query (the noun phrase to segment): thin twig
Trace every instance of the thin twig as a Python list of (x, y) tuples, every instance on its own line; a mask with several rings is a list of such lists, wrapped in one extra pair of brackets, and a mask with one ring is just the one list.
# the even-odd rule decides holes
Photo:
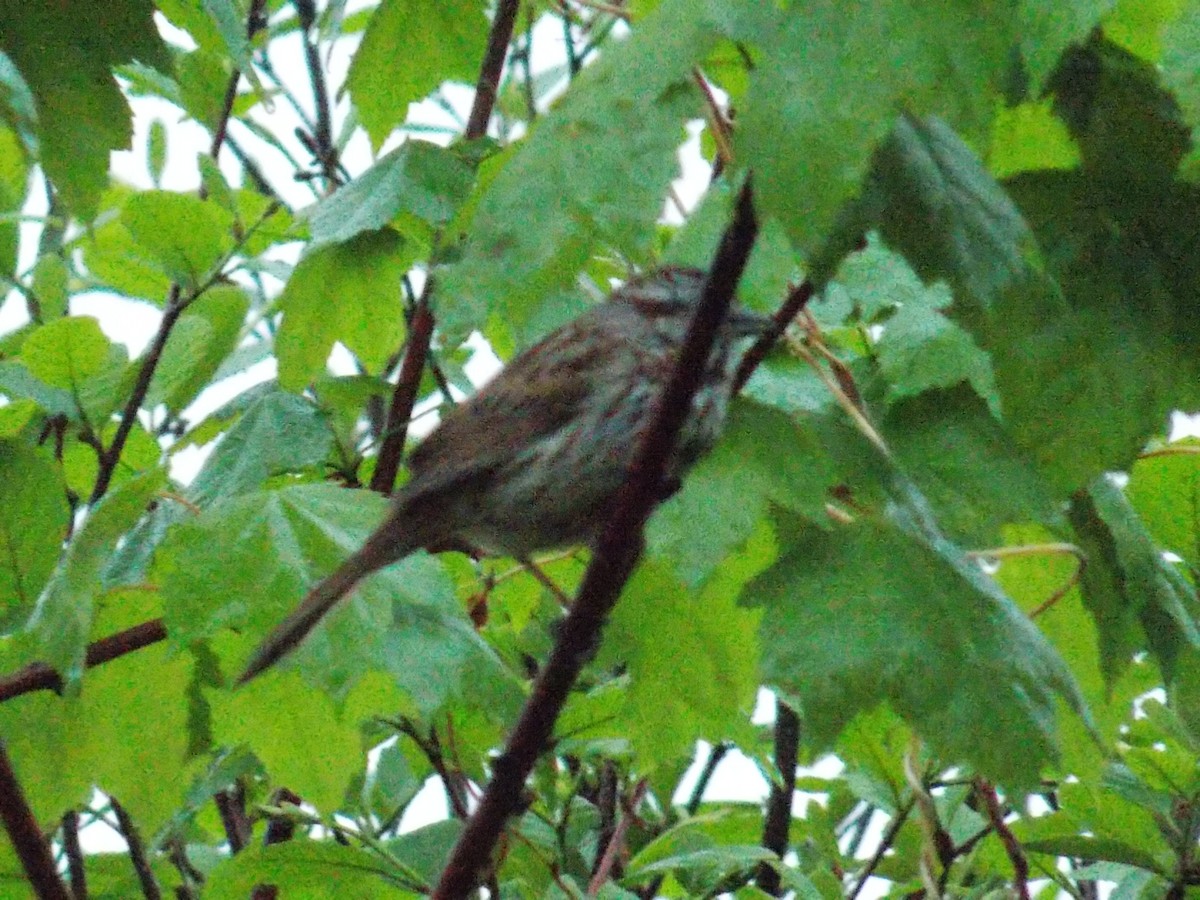
[(469, 813), (461, 776), (451, 771), (447, 765), (436, 730), (431, 728), (428, 739), (418, 731), (416, 726), (411, 720), (404, 718), (392, 723), (396, 728), (412, 740), (422, 752), (441, 780), (451, 811), (457, 819), (466, 819)]
[(149, 900), (161, 900), (161, 890), (153, 873), (146, 849), (136, 825), (120, 803), (110, 795), (109, 799), (121, 833), (128, 847), (131, 861), (139, 880), (143, 894)]
[(12, 845), (38, 900), (71, 900), (70, 894), (58, 874), (50, 849), (49, 843), (43, 834), (26, 799), (8, 755), (4, 741), (0, 738), (0, 820), (4, 825)]
[(856, 900), (866, 884), (884, 857), (892, 847), (899, 832), (915, 805), (913, 800), (909, 800), (897, 810), (885, 830), (875, 851), (861, 872), (858, 881), (848, 895), (848, 900)]
[(312, 135), (312, 150), (326, 182), (326, 188), (333, 191), (340, 183), (338, 154), (333, 142), (332, 113), (329, 93), (318, 47), (312, 40), (311, 33), (316, 17), (316, 10), (314, 0), (293, 0), (301, 24), (300, 32), (306, 65), (312, 89), (316, 120)]
[[(228, 126), (242, 73), (240, 69), (234, 68), (227, 83), (221, 111), (214, 129), (209, 154), (215, 162), (217, 158), (226, 139)], [(266, 23), (263, 13), (266, 0), (253, 0), (247, 18), (246, 33), (247, 39), (251, 40)], [(202, 186), (200, 195), (203, 200), (207, 194)]]
[(531, 693), (501, 755), (494, 761), (493, 776), (459, 838), (432, 896), (433, 900), (459, 900), (477, 885), (508, 818), (521, 807), (524, 782), (550, 740), (554, 725), (583, 666), (599, 642), (603, 627), (642, 551), (644, 525), (661, 493), (665, 470), (703, 374), (718, 329), (725, 316), (759, 230), (749, 183), (740, 192), (732, 221), (722, 239), (670, 379), (656, 407), (629, 474), (615, 498), (611, 516), (598, 541), (574, 603), (564, 619), (549, 658), (533, 684)]
[[(774, 744), (774, 758), (780, 781), (772, 780), (763, 827), (762, 846), (777, 855), (781, 862), (787, 853), (795, 787), (800, 729), (800, 718), (787, 704), (777, 698)], [(781, 896), (781, 874), (775, 866), (764, 862), (759, 866), (756, 876), (757, 885), (764, 892), (773, 896)]]
[(87, 900), (88, 893), (83, 854), (79, 838), (79, 816), (77, 810), (69, 810), (62, 818), (61, 827), (63, 850), (67, 860), (70, 889), (73, 900)]
[(720, 742), (712, 747), (684, 808), (689, 816), (695, 816), (701, 805), (709, 784), (718, 766), (733, 746), (726, 742)]
[[(432, 276), (427, 282), (413, 312), (405, 354), (385, 423), (384, 436), (370, 484), (371, 489), (388, 495), (392, 490), (407, 436), (408, 426), (418, 393), (421, 375), (428, 357), (434, 325), (430, 304), (434, 282)], [(500, 0), (491, 27), (477, 82), (476, 92), (464, 135), (469, 140), (481, 137), (485, 134), (498, 93), (498, 86), (519, 6), (519, 0)]]
[(392, 491), (403, 453), (409, 424), (418, 393), (421, 376), (429, 350), (435, 320), (428, 306), (432, 285), (428, 282), (412, 316), (406, 350), (385, 420), (383, 441), (380, 447), (370, 485), (371, 490), (387, 495)]
[(619, 856), (625, 844), (625, 838), (631, 823), (635, 819), (637, 810), (645, 796), (648, 785), (647, 778), (642, 778), (638, 782), (623, 809), (620, 817), (595, 872), (588, 885), (587, 896), (594, 897), (598, 895), (614, 870)]
[[(289, 841), (294, 835), (296, 827), (295, 819), (273, 816), (269, 818), (263, 841), (264, 847)], [(270, 802), (272, 806), (280, 807), (287, 803), (298, 808), (302, 802), (302, 797), (285, 787), (280, 787), (271, 796)]]
[(975, 787), (977, 793), (983, 801), (989, 820), (1002, 844), (1014, 871), (1014, 882), (1016, 894), (1020, 900), (1030, 900), (1030, 894), (1028, 885), (1029, 865), (1022, 846), (1005, 821), (1004, 813), (994, 786), (984, 778), (976, 778)]
[(232, 854), (237, 854), (247, 846), (251, 838), (252, 831), (246, 811), (244, 787), (239, 780), (231, 789), (218, 791), (213, 796)]
[[(144, 622), (125, 630), (95, 641), (88, 645), (85, 657), (85, 668), (92, 668), (166, 639), (167, 633), (163, 620), (159, 618)], [(41, 690), (62, 691), (63, 684), (58, 673), (46, 663), (34, 662), (0, 679), (0, 704), (24, 694)]]
[(172, 283), (168, 299), (159, 327), (141, 365), (136, 382), (121, 415), (120, 421), (112, 442), (100, 458), (98, 474), (88, 505), (95, 505), (106, 493), (128, 437), (137, 419), (137, 414), (148, 392), (153, 376), (173, 327), (187, 304), (181, 300), (181, 289), (179, 283)]
[(743, 356), (740, 362), (734, 378), (734, 393), (740, 391), (790, 324), (808, 304), (815, 294), (812, 283), (806, 279), (790, 290), (788, 296), (773, 317), (774, 326), (754, 342)]
[(490, 30), (487, 44), (477, 80), (475, 96), (464, 134), (465, 139), (471, 140), (484, 136), (498, 95), (499, 84), (508, 47), (512, 37), (516, 18), (520, 5), (519, 0), (499, 0)]
[(1079, 583), (1087, 567), (1087, 556), (1080, 547), (1069, 543), (1052, 542), (1050, 543), (993, 548), (975, 551), (969, 551), (966, 555), (970, 558), (982, 560), (1000, 560), (1004, 558), (1037, 555), (1071, 555), (1076, 562), (1076, 568), (1064, 584), (1053, 592), (1049, 597), (1029, 612), (1030, 618), (1036, 618), (1055, 605)]

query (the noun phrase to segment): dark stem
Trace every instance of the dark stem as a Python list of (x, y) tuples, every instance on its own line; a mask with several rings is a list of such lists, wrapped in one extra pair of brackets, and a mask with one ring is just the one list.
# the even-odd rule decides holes
[(443, 785), (449, 807), (456, 818), (465, 820), (469, 813), (464, 777), (459, 772), (451, 770), (447, 765), (436, 730), (431, 727), (429, 737), (425, 738), (418, 730), (414, 723), (406, 719), (396, 723), (397, 728), (415, 743), (437, 774)]
[(391, 494), (402, 457), (412, 410), (417, 398), (421, 376), (429, 350), (434, 324), (434, 320), (428, 304), (431, 286), (427, 284), (412, 317), (406, 351), (384, 424), (384, 435), (369, 488), (385, 495)]
[[(433, 287), (432, 279), (427, 284), (414, 310), (405, 355), (385, 423), (384, 437), (370, 485), (371, 489), (387, 495), (391, 492), (403, 453), (409, 423), (419, 388), (420, 378), (428, 355), (435, 321), (428, 306)], [(519, 0), (499, 0), (491, 26), (484, 57), (481, 63), (474, 100), (464, 135), (467, 140), (481, 137), (485, 134), (497, 96), (498, 86), (519, 6)]]
[[(85, 668), (92, 668), (165, 639), (167, 634), (163, 619), (153, 619), (93, 642), (88, 646), (85, 657)], [(48, 664), (36, 662), (0, 679), (0, 703), (7, 701), (24, 694), (41, 690), (61, 691), (63, 684), (57, 672)]]
[(337, 151), (333, 144), (332, 115), (328, 89), (318, 47), (311, 39), (311, 30), (315, 22), (315, 4), (308, 0), (295, 0), (294, 4), (297, 10), (301, 25), (300, 33), (312, 90), (315, 110), (315, 127), (313, 133), (313, 152), (330, 189), (336, 188), (340, 182)]
[(79, 816), (77, 811), (71, 809), (62, 818), (61, 828), (63, 848), (68, 864), (68, 874), (71, 894), (74, 900), (87, 900), (88, 893), (83, 855), (79, 839)]
[[(269, 819), (263, 843), (267, 846), (287, 842), (293, 838), (296, 828), (295, 820), (285, 816), (273, 816)], [(302, 804), (302, 798), (287, 788), (279, 788), (271, 795), (271, 805), (277, 807), (287, 804), (298, 807)]]
[(110, 803), (117, 820), (120, 831), (127, 844), (132, 862), (144, 895), (149, 900), (161, 900), (161, 890), (153, 873), (139, 830), (128, 814), (117, 800), (110, 795)]
[(498, 93), (499, 83), (520, 4), (519, 0), (499, 0), (491, 27), (485, 52), (480, 68), (473, 105), (469, 115), (464, 135), (468, 141), (485, 136)]
[(696, 815), (703, 801), (703, 797), (718, 766), (731, 748), (730, 744), (723, 742), (713, 746), (703, 767), (687, 803), (685, 809), (690, 817)]
[(783, 334), (788, 326), (807, 305), (815, 294), (812, 283), (806, 279), (791, 289), (785, 301), (773, 316), (774, 326), (770, 331), (759, 337), (743, 356), (739, 364), (734, 381), (734, 392), (739, 391), (749, 379), (753, 372), (765, 358), (775, 343)]
[(643, 526), (660, 495), (666, 467), (701, 380), (712, 347), (754, 243), (758, 228), (749, 183), (740, 192), (733, 219), (722, 239), (670, 379), (658, 403), (627, 478), (615, 498), (613, 512), (594, 549), (594, 554), (572, 607), (564, 619), (549, 658), (533, 684), (531, 694), (504, 749), (493, 765), (493, 776), (455, 846), (431, 898), (441, 900), (464, 898), (479, 882), (508, 818), (520, 808), (525, 780), (549, 742), (555, 722), (580, 671), (599, 643), (602, 629), (641, 553)]
[[(231, 74), (227, 84), (220, 114), (214, 131), (209, 153), (213, 160), (216, 160), (226, 139), (229, 121), (237, 94), (237, 89), (242, 74), (241, 70), (235, 68)], [(266, 24), (263, 12), (266, 0), (253, 0), (247, 17), (246, 34), (248, 40), (253, 38), (257, 32)], [(202, 187), (200, 198), (204, 199), (204, 192)]]
[(637, 784), (627, 802), (609, 840), (605, 844), (605, 850), (588, 885), (587, 897), (597, 897), (606, 882), (613, 878), (620, 878), (620, 855), (626, 841), (626, 834), (647, 791), (648, 783), (647, 778), (642, 778)]
[[(774, 757), (780, 780), (772, 782), (768, 799), (761, 846), (775, 854), (782, 860), (787, 853), (797, 766), (800, 723), (798, 715), (785, 703), (777, 698), (777, 707), (774, 743)], [(780, 872), (773, 866), (763, 863), (758, 869), (756, 881), (761, 890), (773, 896), (782, 895)]]
[(901, 828), (907, 819), (914, 805), (914, 800), (909, 800), (896, 813), (890, 822), (881, 838), (880, 843), (862, 871), (857, 882), (848, 896), (848, 900), (855, 900), (861, 892), (869, 879), (892, 846)]
[(181, 290), (179, 284), (171, 284), (168, 300), (158, 329), (141, 365), (133, 390), (122, 412), (121, 419), (112, 443), (100, 457), (99, 469), (89, 505), (95, 505), (106, 493), (128, 437), (137, 419), (137, 413), (144, 401), (163, 351), (172, 330), (187, 304), (181, 300)]
[(229, 789), (215, 792), (214, 799), (232, 853), (236, 854), (246, 847), (251, 839), (252, 831), (245, 809), (245, 793), (240, 781)]
[(43, 834), (24, 795), (2, 739), (0, 739), (0, 816), (12, 845), (38, 900), (71, 900), (70, 894), (58, 874), (50, 849), (49, 843)]
[(977, 778), (975, 784), (976, 790), (983, 802), (988, 819), (996, 833), (1014, 870), (1014, 883), (1015, 891), (1020, 900), (1030, 900), (1028, 883), (1029, 865), (1022, 846), (1005, 821), (1004, 812), (994, 786), (983, 778)]

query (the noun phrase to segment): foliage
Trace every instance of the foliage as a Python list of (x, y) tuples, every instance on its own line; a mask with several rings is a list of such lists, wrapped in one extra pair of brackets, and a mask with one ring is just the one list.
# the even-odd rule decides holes
[[(0, 363), (0, 745), (21, 790), (0, 778), (0, 805), (17, 815), (23, 798), (72, 886), (98, 896), (248, 897), (272, 883), (299, 897), (415, 896), (431, 889), (542, 663), (589, 556), (580, 548), (538, 564), (422, 552), (370, 578), (290, 661), (240, 691), (230, 685), (256, 642), (380, 521), (385, 501), (367, 488), (399, 421), (460, 396), (479, 335), (504, 358), (572, 316), (626, 274), (665, 261), (706, 265), (750, 171), (762, 227), (742, 288), (743, 303), (770, 312), (803, 280), (816, 298), (745, 385), (722, 442), (651, 519), (643, 558), (563, 714), (487, 874), (493, 897), (842, 895), (867, 891), (974, 896), (1057, 888), (1084, 897), (1108, 881), (1125, 897), (1181, 897), (1200, 880), (1200, 441), (1172, 436), (1172, 415), (1200, 411), (1199, 3), (1099, 0), (838, 4), (822, 0), (521, 3), (502, 81), (476, 94), (491, 131), (465, 134), (464, 103), (502, 14), (480, 0), (385, 0), (362, 7), (276, 0), (0, 4), (0, 273), (7, 290)], [(778, 803), (704, 798), (735, 750), (759, 767)], [(688, 211), (671, 188), (689, 126), (716, 177)], [(0, 897), (28, 896), (38, 841), (0, 840)], [(111, 156), (138, 134), (146, 174), (133, 186), (110, 173)], [(129, 308), (159, 324), (145, 349), (131, 352), (119, 319)], [(788, 727), (799, 718), (802, 812), (794, 817)], [(436, 324), (423, 371), (404, 367), (428, 312)], [(751, 716), (764, 687), (777, 698), (774, 730)], [(440, 818), (417, 795), (429, 783), (449, 799)], [(184, 128), (204, 133), (205, 151), (188, 147)]]

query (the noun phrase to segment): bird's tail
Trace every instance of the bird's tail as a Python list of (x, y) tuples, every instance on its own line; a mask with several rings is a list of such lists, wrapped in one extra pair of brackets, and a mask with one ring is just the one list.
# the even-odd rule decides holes
[(335, 571), (312, 588), (298, 607), (259, 644), (236, 683), (241, 686), (271, 666), (302, 643), (323, 617), (366, 576), (412, 552), (417, 547), (399, 542), (386, 526), (369, 537), (365, 545), (351, 556)]

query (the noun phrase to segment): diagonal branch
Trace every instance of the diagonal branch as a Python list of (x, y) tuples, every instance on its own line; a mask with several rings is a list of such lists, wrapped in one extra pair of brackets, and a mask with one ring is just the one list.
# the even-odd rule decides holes
[(476, 87), (476, 92), (464, 135), (468, 141), (484, 136), (498, 95), (499, 83), (520, 4), (519, 0), (499, 0), (491, 28)]
[[(768, 800), (762, 840), (763, 848), (774, 852), (782, 861), (788, 850), (793, 798), (795, 790), (800, 724), (799, 716), (792, 708), (777, 698), (776, 705), (774, 760), (781, 780), (772, 782)], [(759, 867), (756, 879), (759, 889), (773, 896), (781, 896), (781, 875), (776, 867), (765, 862)]]
[(69, 892), (59, 876), (47, 841), (41, 830), (25, 797), (2, 740), (0, 740), (0, 818), (8, 834), (12, 845), (38, 900), (71, 900)]
[(666, 467), (701, 380), (717, 332), (729, 306), (756, 237), (758, 226), (748, 182), (740, 193), (732, 221), (724, 235), (674, 368), (627, 478), (615, 499), (613, 512), (597, 544), (574, 603), (562, 622), (558, 637), (502, 753), (494, 762), (493, 775), (473, 816), (467, 821), (432, 896), (432, 900), (460, 900), (477, 885), (508, 818), (520, 809), (525, 781), (541, 753), (549, 744), (554, 725), (581, 670), (599, 641), (602, 629), (641, 553), (643, 527), (660, 495)]
[[(391, 493), (402, 455), (423, 369), (428, 356), (434, 325), (434, 321), (429, 302), (433, 286), (431, 280), (425, 287), (414, 311), (406, 351), (386, 419), (383, 439), (370, 485), (371, 489), (386, 494)], [(520, 4), (518, 0), (500, 0), (491, 27), (477, 82), (476, 93), (464, 135), (467, 140), (479, 138), (485, 134), (496, 101), (499, 82)]]
[[(85, 668), (92, 668), (166, 639), (167, 633), (162, 618), (156, 618), (90, 643), (86, 651)], [(7, 676), (0, 677), (0, 704), (24, 694), (42, 690), (60, 691), (63, 685), (59, 674), (46, 663), (34, 662)]]

